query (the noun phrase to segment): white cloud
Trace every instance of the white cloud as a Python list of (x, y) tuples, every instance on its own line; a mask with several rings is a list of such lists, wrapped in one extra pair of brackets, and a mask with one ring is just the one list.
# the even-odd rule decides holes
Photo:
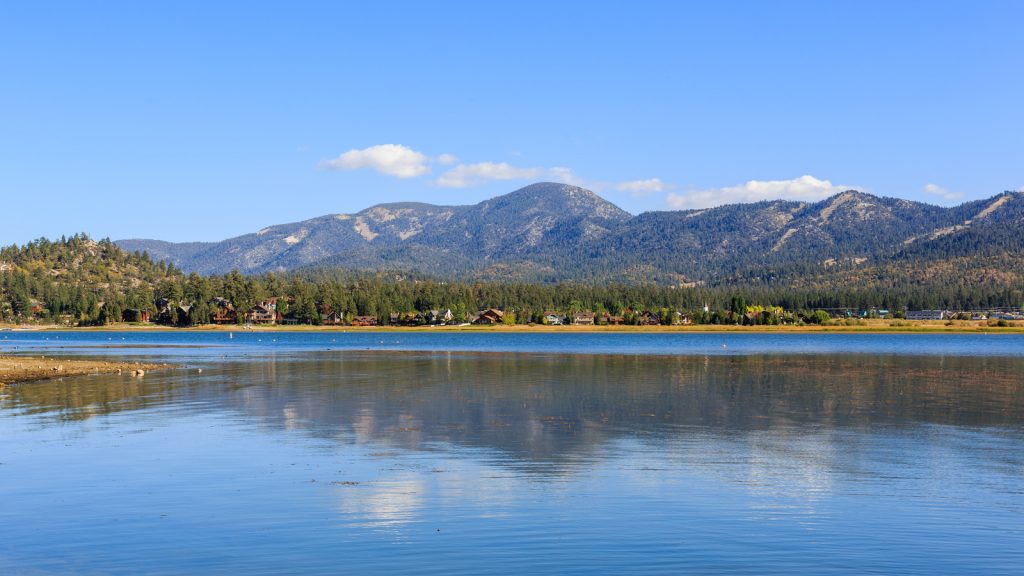
[(798, 178), (787, 180), (752, 180), (737, 186), (668, 194), (666, 200), (669, 206), (676, 209), (705, 208), (726, 204), (755, 202), (765, 200), (783, 199), (787, 200), (818, 201), (838, 193), (858, 187), (841, 185), (833, 185), (829, 180), (822, 180), (809, 175), (805, 175)]
[(553, 181), (570, 185), (589, 188), (595, 191), (599, 186), (595, 183), (588, 183), (573, 173), (572, 169), (565, 167), (554, 167), (547, 170), (545, 177)]
[(627, 181), (621, 182), (615, 186), (616, 190), (630, 192), (635, 196), (645, 195), (651, 193), (665, 191), (666, 185), (658, 178), (649, 178), (651, 179)]
[(954, 201), (962, 198), (966, 195), (961, 192), (954, 192), (939, 186), (933, 183), (929, 183), (923, 189), (925, 193), (934, 196), (936, 196), (948, 201)]
[(436, 159), (439, 164), (444, 165), (451, 165), (457, 163), (459, 159), (457, 156), (450, 154), (441, 154)]
[(394, 176), (400, 178), (410, 178), (430, 173), (429, 158), (424, 154), (404, 146), (395, 144), (381, 144), (362, 149), (352, 149), (333, 159), (322, 162), (321, 167), (326, 169), (345, 170), (371, 169), (383, 174)]
[(462, 188), (480, 185), (490, 181), (503, 180), (534, 180), (547, 179), (579, 186), (583, 182), (569, 168), (561, 167), (546, 168), (534, 167), (517, 167), (504, 162), (497, 163), (491, 162), (482, 162), (471, 164), (460, 164), (445, 172), (438, 177), (435, 182), (439, 187)]

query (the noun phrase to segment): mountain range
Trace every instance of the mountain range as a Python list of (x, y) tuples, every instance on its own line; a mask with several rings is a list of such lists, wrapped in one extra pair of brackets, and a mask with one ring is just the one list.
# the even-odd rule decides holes
[(649, 212), (634, 216), (584, 188), (558, 183), (537, 183), (471, 206), (441, 206), (419, 203), (383, 203), (353, 214), (332, 214), (294, 223), (271, 226), (249, 234), (216, 242), (175, 243), (138, 239), (115, 242), (128, 251), (147, 251), (152, 258), (167, 260), (187, 272), (221, 273), (236, 269), (244, 273), (330, 268), (400, 271), (443, 277), (492, 280), (653, 282), (683, 285), (761, 282), (811, 283), (823, 278), (881, 282), (894, 276), (910, 282), (944, 275), (953, 279), (964, 268), (979, 281), (1018, 282), (1024, 277), (1024, 193), (1009, 192), (948, 208), (849, 190), (818, 202), (768, 201), (695, 210)]

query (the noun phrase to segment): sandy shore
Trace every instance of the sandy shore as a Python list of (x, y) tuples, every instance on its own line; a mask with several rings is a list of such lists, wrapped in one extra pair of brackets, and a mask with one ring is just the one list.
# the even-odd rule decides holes
[(43, 356), (0, 356), (0, 386), (13, 383), (94, 374), (122, 373), (142, 377), (149, 371), (169, 368), (169, 364), (155, 364), (128, 362), (118, 362), (57, 358), (51, 358)]

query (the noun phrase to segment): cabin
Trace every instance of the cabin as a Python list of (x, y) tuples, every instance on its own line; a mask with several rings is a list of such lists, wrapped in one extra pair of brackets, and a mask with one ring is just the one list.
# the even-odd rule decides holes
[(192, 306), (187, 304), (179, 304), (175, 306), (171, 300), (165, 298), (161, 298), (156, 301), (157, 314), (156, 312), (155, 322), (162, 324), (168, 324), (186, 325), (191, 323), (191, 314)]
[(424, 316), (415, 312), (407, 312), (403, 313), (395, 312), (389, 313), (388, 324), (394, 326), (416, 326), (425, 323), (425, 319)]
[(639, 315), (639, 325), (648, 325), (652, 326), (661, 324), (661, 319), (659, 315), (649, 311), (645, 311)]
[(351, 326), (360, 326), (364, 327), (369, 326), (377, 326), (377, 318), (374, 316), (355, 316), (351, 322)]
[(489, 325), (493, 325), (502, 323), (504, 318), (504, 312), (500, 310), (491, 308), (480, 312), (480, 313), (474, 322), (476, 324)]
[(321, 315), (321, 324), (328, 326), (337, 326), (344, 325), (344, 318), (343, 314), (336, 312), (329, 312), (331, 313)]
[(572, 315), (572, 323), (575, 325), (589, 325), (591, 326), (595, 324), (595, 313), (591, 312), (577, 312)]
[(237, 323), (237, 313), (232, 303), (227, 299), (220, 297), (215, 297), (211, 303), (212, 311), (210, 318), (211, 322), (218, 325), (227, 324), (233, 324)]
[(625, 317), (621, 315), (612, 315), (606, 312), (603, 316), (604, 323), (610, 325), (621, 325), (625, 324)]
[(431, 309), (426, 316), (427, 323), (433, 325), (445, 325), (454, 321), (454, 315), (450, 309), (441, 310)]
[(122, 321), (134, 323), (141, 322), (150, 323), (150, 312), (146, 310), (142, 310), (137, 308), (127, 308), (122, 313)]
[(178, 322), (179, 325), (185, 325), (192, 324), (191, 312), (193, 308), (193, 305), (185, 304), (180, 304), (177, 308)]

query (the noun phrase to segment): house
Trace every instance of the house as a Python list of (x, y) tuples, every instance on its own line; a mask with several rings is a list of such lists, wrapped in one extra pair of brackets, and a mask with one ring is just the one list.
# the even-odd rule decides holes
[(421, 324), (425, 321), (423, 316), (415, 312), (410, 312), (402, 313), (394, 312), (389, 314), (389, 325), (396, 326), (416, 326)]
[(331, 313), (321, 315), (321, 325), (335, 326), (344, 325), (344, 318), (343, 314), (336, 312), (329, 312)]
[(661, 325), (661, 319), (659, 315), (649, 311), (645, 311), (639, 315), (639, 325)]
[(433, 325), (445, 325), (454, 321), (454, 315), (450, 309), (446, 309), (442, 311), (435, 309), (433, 309), (428, 312), (426, 319), (427, 323)]
[(558, 313), (554, 311), (544, 311), (542, 315), (544, 322), (548, 325), (562, 325), (564, 322), (564, 318)]
[(220, 297), (215, 297), (211, 303), (213, 309), (211, 314), (210, 319), (213, 324), (233, 324), (237, 323), (237, 313), (232, 303), (227, 299)]
[(610, 325), (621, 325), (625, 323), (625, 317), (621, 315), (612, 315), (606, 311), (602, 316), (604, 323)]
[(184, 304), (180, 304), (177, 308), (178, 324), (183, 325), (192, 324), (191, 315), (192, 305)]
[(150, 311), (134, 308), (127, 308), (122, 313), (122, 322), (150, 322)]
[(351, 322), (351, 326), (377, 326), (377, 318), (374, 316), (355, 316)]
[(907, 310), (905, 317), (908, 320), (945, 320), (948, 316), (948, 312), (941, 310), (919, 310), (913, 311)]
[(501, 324), (504, 318), (504, 313), (503, 311), (491, 308), (480, 312), (480, 313), (474, 323), (488, 325)]
[(171, 324), (184, 325), (192, 323), (190, 318), (192, 307), (191, 305), (179, 303), (177, 306), (170, 300), (165, 298), (161, 298), (156, 301), (156, 307), (157, 311), (156, 315), (155, 322), (162, 324)]
[(573, 314), (572, 319), (572, 323), (575, 325), (594, 325), (595, 321), (595, 313), (591, 312), (578, 312)]
[(248, 323), (257, 324), (275, 324), (278, 319), (278, 315), (275, 309), (270, 308), (265, 302), (249, 308), (244, 317)]

